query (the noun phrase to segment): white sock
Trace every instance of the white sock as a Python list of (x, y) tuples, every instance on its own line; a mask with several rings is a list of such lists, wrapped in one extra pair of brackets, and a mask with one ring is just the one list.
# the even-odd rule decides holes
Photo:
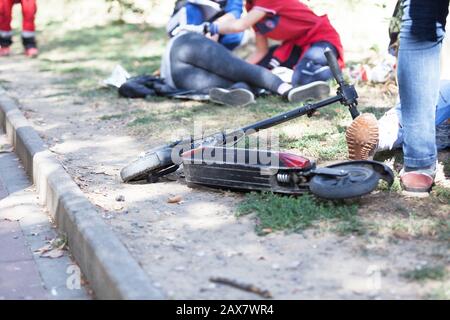
[(399, 146), (402, 142), (401, 128), (400, 125), (396, 110), (393, 108), (387, 112), (378, 120), (379, 136), (379, 140), (377, 150), (380, 151), (387, 150), (391, 150)]
[(288, 91), (292, 89), (292, 85), (291, 85), (287, 83), (283, 83), (278, 87), (277, 92), (278, 94), (282, 95)]

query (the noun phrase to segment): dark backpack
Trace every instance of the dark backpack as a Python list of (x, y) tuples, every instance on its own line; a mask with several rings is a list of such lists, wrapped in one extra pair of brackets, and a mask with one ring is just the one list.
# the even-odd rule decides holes
[(128, 98), (145, 98), (151, 96), (173, 97), (178, 96), (180, 97), (185, 96), (186, 98), (200, 94), (194, 90), (183, 90), (175, 89), (171, 87), (165, 83), (164, 79), (156, 76), (148, 75), (142, 75), (138, 76), (129, 78), (126, 82), (119, 87), (118, 91), (120, 96)]

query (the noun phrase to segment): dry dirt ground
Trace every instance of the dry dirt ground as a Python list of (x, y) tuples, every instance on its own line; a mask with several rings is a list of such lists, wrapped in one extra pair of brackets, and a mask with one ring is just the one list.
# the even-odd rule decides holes
[[(86, 195), (96, 206), (99, 213), (116, 233), (151, 278), (172, 299), (254, 299), (257, 295), (210, 282), (209, 277), (224, 277), (251, 284), (270, 291), (275, 299), (384, 299), (448, 298), (450, 287), (448, 272), (450, 261), (448, 237), (439, 239), (434, 231), (426, 227), (427, 219), (435, 217), (448, 220), (449, 206), (433, 198), (418, 200), (407, 199), (395, 193), (377, 192), (359, 201), (359, 214), (379, 224), (378, 232), (361, 236), (349, 234), (340, 236), (322, 229), (314, 229), (298, 234), (272, 233), (262, 237), (255, 233), (252, 217), (235, 218), (236, 206), (244, 197), (240, 194), (202, 189), (190, 189), (180, 181), (167, 181), (155, 184), (122, 184), (118, 178), (119, 170), (139, 153), (162, 139), (157, 133), (152, 141), (144, 140), (130, 130), (122, 117), (105, 120), (109, 115), (129, 112), (132, 105), (111, 95), (109, 100), (78, 96), (67, 90), (60, 77), (50, 72), (38, 71), (37, 62), (16, 55), (0, 61), (0, 84), (23, 105), (23, 112)], [(404, 274), (417, 274), (422, 270), (432, 270), (439, 265), (447, 275), (434, 280), (413, 281)], [(137, 102), (160, 108), (168, 108), (174, 102), (159, 100), (151, 102)], [(183, 201), (178, 204), (168, 204), (166, 199), (181, 194)], [(125, 201), (116, 201), (118, 196), (123, 196)]]

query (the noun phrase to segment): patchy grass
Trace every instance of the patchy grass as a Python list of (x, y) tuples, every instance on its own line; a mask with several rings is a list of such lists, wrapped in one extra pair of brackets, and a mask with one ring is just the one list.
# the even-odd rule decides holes
[(443, 161), (443, 167), (444, 173), (446, 177), (450, 177), (450, 157), (449, 157)]
[(249, 105), (250, 106), (246, 107), (247, 111), (258, 114), (262, 118), (270, 117), (283, 112), (293, 109), (297, 107), (297, 105), (292, 104), (284, 102), (280, 97), (274, 96), (266, 96), (268, 97), (258, 98), (257, 103)]
[(296, 232), (304, 230), (313, 227), (325, 227), (340, 234), (345, 234), (354, 233), (361, 234), (365, 232), (363, 225), (357, 216), (358, 208), (357, 204), (339, 204), (317, 200), (312, 195), (305, 195), (298, 197), (292, 197), (276, 195), (271, 193), (250, 193), (238, 208), (237, 216), (241, 216), (251, 214), (255, 214), (256, 224), (255, 228), (257, 233), (261, 235), (269, 232), (286, 230)]
[(80, 93), (90, 88), (97, 87), (100, 81), (108, 76), (115, 65), (119, 64), (132, 74), (150, 74), (159, 68), (160, 61), (166, 39), (164, 28), (155, 28), (145, 24), (122, 24), (110, 23), (108, 24), (59, 34), (52, 29), (59, 26), (50, 25), (46, 31), (47, 38), (41, 40), (40, 70), (54, 72), (60, 74), (66, 85), (77, 88)]
[(328, 160), (333, 160), (344, 159), (347, 155), (347, 146), (344, 133), (329, 133), (326, 132), (318, 134), (308, 134), (300, 138), (293, 138), (283, 134), (280, 137), (280, 147), (286, 149), (299, 149), (302, 153), (307, 154), (315, 158), (327, 161)]
[(396, 243), (399, 239), (403, 240), (424, 239), (438, 241), (448, 241), (450, 234), (450, 223), (445, 220), (447, 219), (440, 217), (419, 217), (415, 215), (411, 208), (400, 205), (392, 207), (390, 214), (385, 213), (382, 220), (379, 215), (374, 216), (370, 214), (364, 217), (364, 222), (371, 235), (384, 238), (387, 238)]
[(438, 266), (427, 266), (407, 271), (401, 274), (401, 276), (411, 281), (417, 281), (421, 282), (429, 280), (442, 280), (446, 277), (447, 273), (446, 269), (445, 267), (441, 265), (436, 265)]
[(450, 188), (448, 188), (440, 186), (434, 186), (431, 195), (438, 199), (439, 201), (443, 203), (450, 204)]
[(159, 120), (154, 116), (150, 114), (148, 114), (146, 115), (137, 117), (135, 120), (132, 121), (127, 125), (132, 127), (135, 126), (141, 126), (148, 125), (157, 121)]
[(370, 113), (374, 114), (377, 119), (381, 118), (384, 114), (386, 112), (391, 109), (389, 108), (383, 108), (370, 106), (368, 107), (359, 108), (362, 109), (359, 111), (366, 113)]
[(447, 219), (441, 219), (443, 220), (439, 220), (436, 224), (438, 238), (443, 241), (447, 241), (448, 242), (450, 238), (450, 221)]
[(117, 119), (122, 119), (128, 116), (130, 114), (126, 113), (121, 113), (119, 114), (105, 115), (100, 117), (99, 119), (103, 121), (105, 121)]
[[(181, 128), (195, 123), (204, 125), (204, 129), (214, 133), (224, 129), (221, 124), (221, 120), (227, 117), (229, 113), (235, 111), (228, 109), (218, 109), (216, 105), (210, 104), (188, 102), (176, 100), (168, 100), (158, 97), (154, 97), (151, 104), (141, 106), (139, 110), (134, 112), (138, 115), (133, 119), (131, 119), (127, 125), (135, 131), (144, 134), (158, 130), (162, 132), (174, 127)], [(166, 108), (153, 108), (155, 102), (166, 102)]]
[(439, 287), (434, 289), (429, 293), (425, 296), (425, 299), (434, 300), (450, 300), (450, 287), (448, 286), (442, 285)]
[(394, 181), (390, 187), (389, 187), (387, 182), (383, 180), (380, 180), (378, 188), (378, 190), (383, 191), (388, 191), (394, 193), (401, 193), (402, 189), (398, 172), (397, 173), (394, 169)]
[(392, 163), (395, 170), (396, 171), (400, 171), (403, 166), (403, 153), (401, 149), (394, 149), (396, 150), (391, 150), (378, 152), (374, 155), (374, 159), (375, 161), (384, 162), (388, 162)]
[(389, 229), (391, 230), (393, 235), (399, 238), (407, 239), (420, 238), (426, 238), (443, 239), (444, 233), (448, 231), (444, 220), (437, 218), (426, 218), (418, 217), (412, 212), (408, 218), (394, 218), (385, 225)]

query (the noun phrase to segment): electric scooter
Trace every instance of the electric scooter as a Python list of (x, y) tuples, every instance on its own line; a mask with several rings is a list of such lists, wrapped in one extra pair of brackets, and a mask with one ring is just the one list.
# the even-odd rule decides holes
[(394, 180), (394, 175), (391, 169), (382, 163), (371, 161), (349, 161), (318, 168), (314, 162), (301, 156), (283, 152), (241, 148), (236, 147), (237, 142), (249, 135), (304, 115), (311, 116), (318, 109), (337, 103), (347, 106), (353, 119), (359, 116), (357, 105), (358, 94), (354, 86), (345, 81), (337, 62), (336, 58), (331, 50), (326, 50), (325, 55), (338, 87), (336, 95), (319, 102), (306, 105), (227, 133), (221, 132), (199, 139), (191, 137), (179, 140), (150, 150), (121, 170), (121, 177), (124, 182), (129, 182), (146, 179), (150, 182), (156, 182), (162, 177), (177, 170), (182, 166), (188, 186), (205, 185), (203, 186), (245, 191), (269, 191), (294, 195), (310, 192), (325, 199), (340, 199), (358, 197), (369, 193), (376, 188), (380, 179), (385, 180), (390, 186)]

